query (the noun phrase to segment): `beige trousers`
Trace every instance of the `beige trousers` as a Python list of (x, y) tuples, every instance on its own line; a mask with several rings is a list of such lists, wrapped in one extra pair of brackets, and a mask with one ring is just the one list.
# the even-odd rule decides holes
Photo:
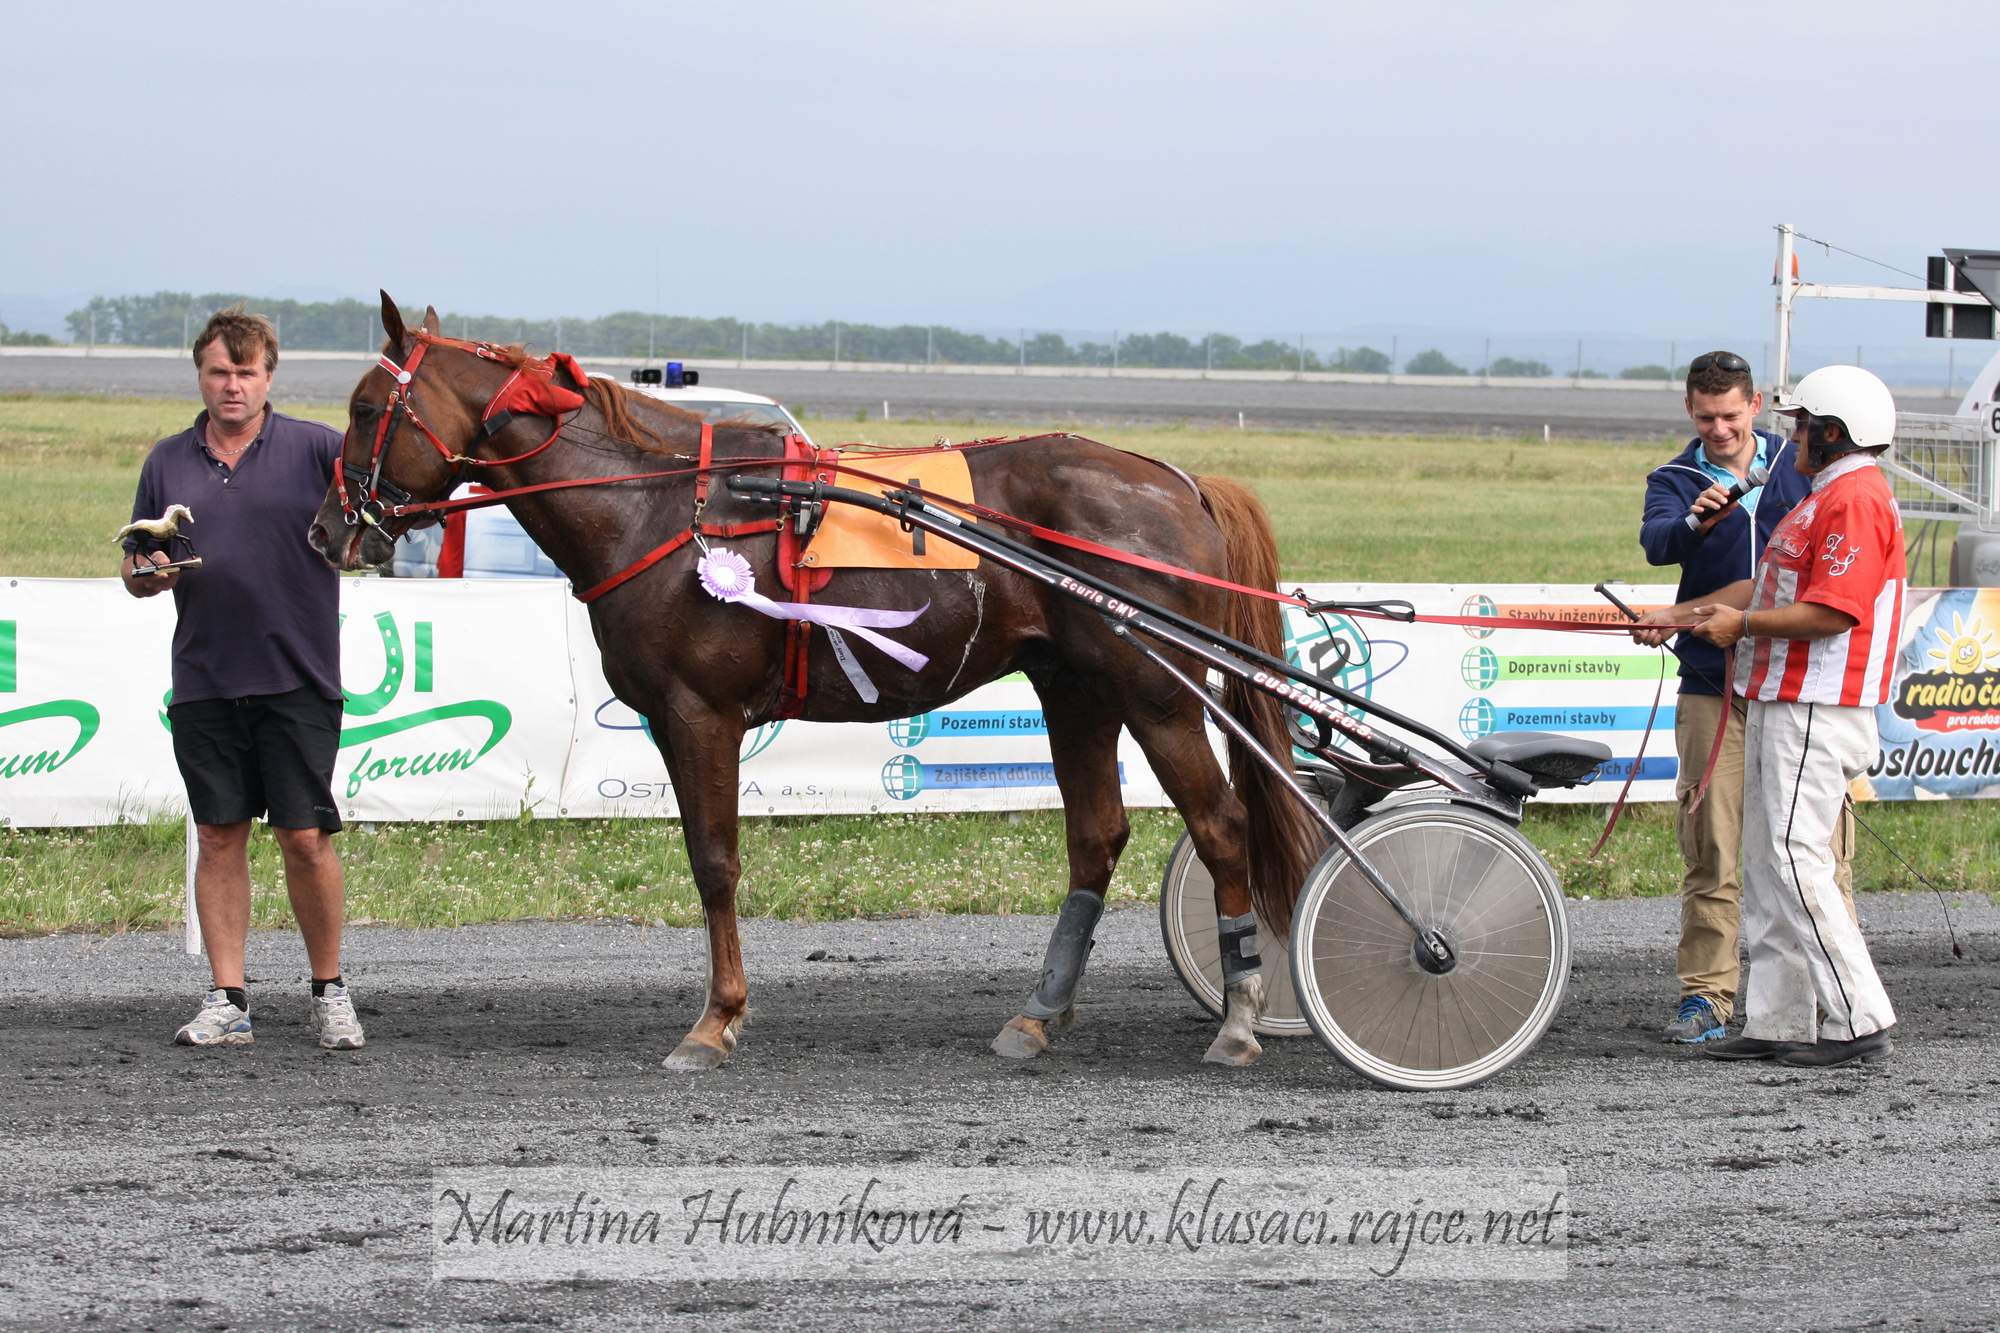
[[(1699, 810), (1688, 810), (1706, 766), (1725, 699), (1719, 696), (1683, 693), (1676, 704), (1675, 742), (1679, 758), (1677, 833), (1685, 865), (1677, 965), (1682, 998), (1699, 995), (1708, 999), (1724, 1023), (1733, 1015), (1740, 974), (1739, 943), (1742, 891), (1741, 859), (1744, 804), (1743, 714), (1732, 712), (1709, 790)], [(1850, 919), (1857, 919), (1851, 888), (1855, 828), (1851, 808), (1843, 804), (1830, 844), (1836, 883)]]

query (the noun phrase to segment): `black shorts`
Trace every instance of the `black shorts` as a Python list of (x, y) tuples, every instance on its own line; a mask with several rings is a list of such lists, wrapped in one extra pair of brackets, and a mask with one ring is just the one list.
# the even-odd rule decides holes
[(340, 831), (342, 826), (330, 787), (338, 746), (344, 704), (324, 699), (309, 686), (282, 694), (171, 703), (168, 707), (175, 757), (186, 787), (191, 815), (199, 826), (240, 823), (265, 814), (272, 827)]

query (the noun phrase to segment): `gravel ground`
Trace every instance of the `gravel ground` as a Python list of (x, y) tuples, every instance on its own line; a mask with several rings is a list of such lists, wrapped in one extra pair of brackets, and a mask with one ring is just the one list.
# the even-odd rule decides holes
[[(1314, 1041), (1271, 1042), (1256, 1067), (1231, 1072), (1198, 1063), (1212, 1030), (1169, 974), (1150, 911), (1106, 917), (1076, 1026), (1028, 1065), (994, 1059), (985, 1044), (1033, 982), (1049, 919), (988, 917), (745, 927), (754, 1017), (734, 1063), (702, 1079), (668, 1076), (658, 1065), (698, 1006), (704, 961), (698, 932), (601, 924), (528, 924), (443, 931), (353, 928), (348, 965), (371, 1035), (362, 1053), (322, 1053), (309, 1040), (297, 938), (261, 933), (250, 947), (259, 1041), (249, 1050), (196, 1052), (169, 1045), (207, 976), (167, 935), (0, 940), (0, 1217), (0, 1324), (189, 1327), (465, 1328), (520, 1325), (658, 1326), (686, 1315), (707, 1327), (1208, 1326), (1343, 1322), (1379, 1327), (1990, 1326), (2000, 1224), (2000, 910), (1980, 896), (1953, 899), (1969, 958), (1952, 959), (1934, 898), (1868, 895), (1863, 916), (1901, 1019), (1895, 1058), (1877, 1067), (1822, 1073), (1705, 1062), (1654, 1040), (1671, 1001), (1672, 902), (1572, 903), (1575, 970), (1566, 1008), (1541, 1047), (1487, 1086), (1450, 1094), (1394, 1094), (1360, 1082)], [(430, 1264), (430, 1174), (436, 1166), (881, 1166), (902, 1162), (1020, 1169), (1086, 1164), (1165, 1172), (1321, 1168), (1566, 1168), (1572, 1217), (1566, 1278), (1553, 1282), (494, 1282), (434, 1281)]]
[[(799, 411), (831, 417), (878, 416), (885, 399), (895, 417), (1096, 424), (1177, 422), (1234, 423), (1241, 412), (1249, 425), (1357, 432), (1535, 435), (1546, 425), (1555, 436), (1576, 438), (1685, 438), (1689, 431), (1680, 393), (1667, 388), (1646, 391), (1594, 388), (1411, 384), (1326, 383), (1310, 381), (1027, 376), (891, 370), (843, 371), (722, 365), (702, 368), (710, 383), (769, 395)], [(195, 389), (191, 365), (181, 358), (120, 356), (114, 353), (87, 357), (0, 356), (0, 390), (192, 398)], [(368, 364), (365, 358), (295, 357), (281, 362), (275, 394), (279, 404), (345, 402)], [(1954, 412), (1957, 402), (1906, 394), (1898, 402), (1906, 411)]]

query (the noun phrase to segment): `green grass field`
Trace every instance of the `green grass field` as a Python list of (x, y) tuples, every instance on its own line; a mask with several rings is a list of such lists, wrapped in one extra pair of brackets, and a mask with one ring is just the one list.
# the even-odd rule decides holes
[[(1679, 445), (1338, 436), (1171, 427), (1098, 429), (1105, 442), (1250, 483), (1273, 514), (1287, 579), (1390, 582), (1659, 580), (1638, 552), (1636, 529), (1645, 473)], [(474, 825), (385, 825), (352, 829), (339, 842), (349, 872), (349, 919), (427, 925), (540, 917), (601, 916), (689, 925), (700, 917), (676, 823), (555, 821)], [(1058, 814), (849, 817), (744, 820), (742, 912), (795, 919), (947, 912), (1054, 912), (1065, 888), (1066, 868)], [(0, 394), (0, 573), (14, 576), (107, 577), (118, 562), (111, 534), (127, 520), (139, 465), (153, 440), (185, 428), (199, 403)], [(182, 826), (178, 823), (85, 830), (0, 830), (0, 932), (162, 927), (181, 920)], [(1602, 806), (1537, 806), (1525, 826), (1575, 896), (1657, 895), (1676, 891), (1680, 865), (1667, 806), (1633, 807), (1603, 858), (1584, 859), (1604, 820)], [(2000, 810), (1987, 803), (1868, 806), (1863, 815), (1900, 853), (1945, 888), (1987, 890), (2000, 879)], [(1132, 841), (1111, 890), (1114, 901), (1150, 901), (1180, 821), (1170, 812), (1134, 811)], [(1030, 431), (984, 423), (885, 423), (808, 419), (819, 442), (919, 443)], [(253, 839), (257, 924), (289, 923), (274, 844)], [(1916, 884), (1874, 840), (1863, 835), (1856, 880), (1863, 889), (1908, 889)], [(339, 422), (342, 409), (318, 407), (301, 414)]]
[[(1650, 577), (1635, 538), (1644, 474), (1664, 456), (1665, 446), (1423, 438), (1335, 437), (1310, 432), (1260, 432), (1168, 427), (1100, 429), (1105, 442), (1171, 461), (1193, 472), (1228, 475), (1253, 486), (1271, 511), (1288, 580), (1437, 582), (1475, 576), (1487, 582)], [(0, 572), (16, 576), (102, 576), (115, 571), (117, 552), (110, 535), (128, 519), (138, 469), (153, 440), (186, 428), (199, 402), (0, 395)], [(867, 422), (809, 419), (806, 424), (821, 443), (856, 441), (908, 445), (1004, 433), (989, 422)], [(344, 409), (317, 406), (298, 414), (344, 425)]]

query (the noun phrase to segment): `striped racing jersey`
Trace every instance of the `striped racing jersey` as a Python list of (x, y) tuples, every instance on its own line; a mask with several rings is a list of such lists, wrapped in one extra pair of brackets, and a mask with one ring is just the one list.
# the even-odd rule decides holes
[(1828, 606), (1853, 616), (1858, 622), (1845, 632), (1815, 640), (1788, 640), (1761, 635), (1747, 636), (1736, 651), (1735, 691), (1749, 699), (1871, 707), (1888, 701), (1907, 582), (1900, 512), (1872, 454), (1856, 453), (1834, 460), (1814, 481), (1814, 488), (1773, 532), (1758, 568), (1749, 608), (1751, 613), (1783, 608), (1802, 601)]

